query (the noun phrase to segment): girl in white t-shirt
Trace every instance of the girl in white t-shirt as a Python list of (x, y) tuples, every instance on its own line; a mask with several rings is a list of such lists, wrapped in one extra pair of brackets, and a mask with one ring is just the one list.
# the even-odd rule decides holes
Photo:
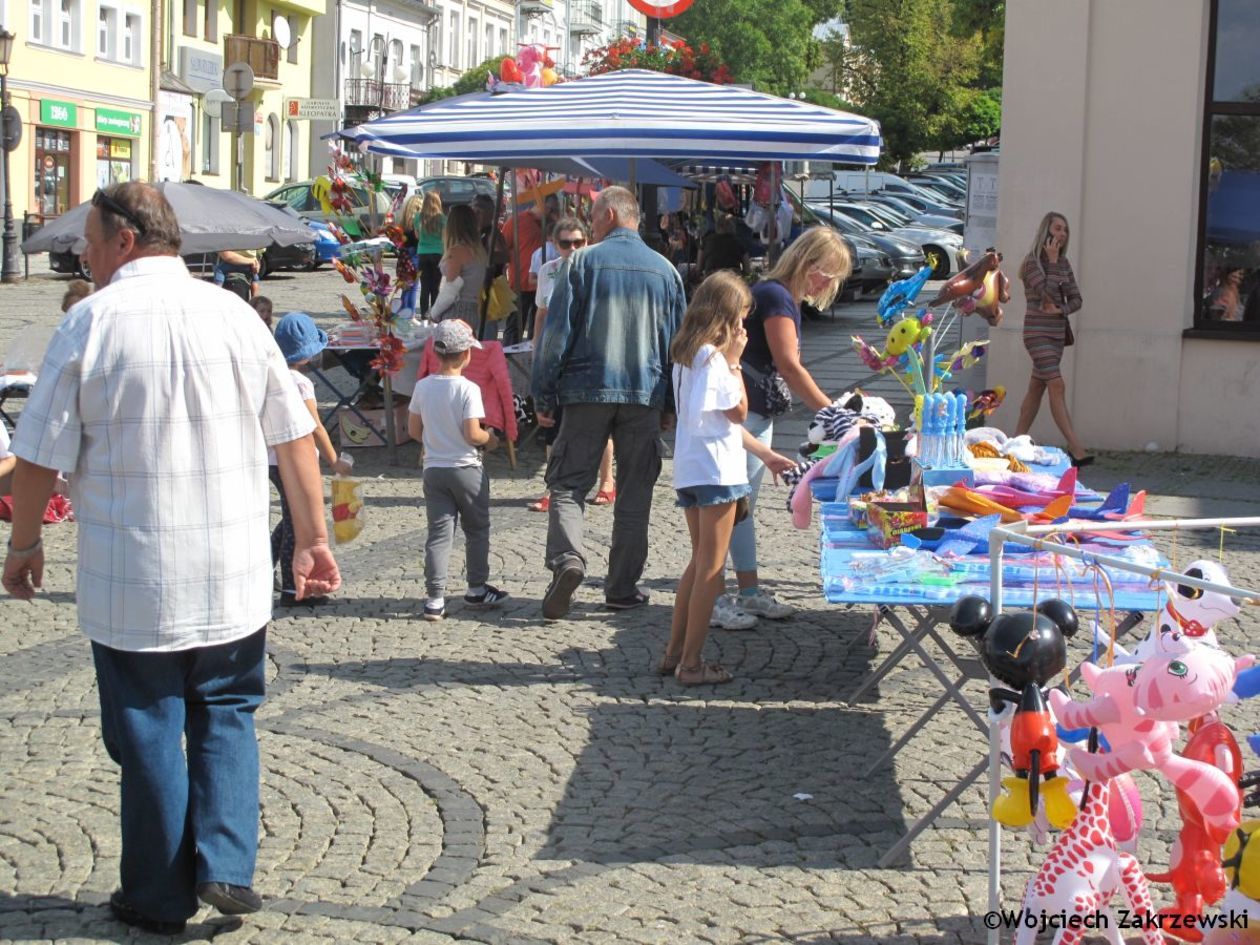
[(740, 358), (747, 340), (742, 321), (752, 309), (752, 296), (744, 281), (729, 271), (720, 271), (708, 277), (697, 290), (670, 348), (677, 419), (674, 459), (674, 484), (690, 533), (692, 556), (678, 584), (668, 647), (657, 669), (663, 676), (671, 673), (684, 685), (728, 683), (733, 677), (719, 665), (703, 663), (701, 656), (715, 601), (723, 586), (723, 568), (740, 501), (749, 495), (743, 423), (749, 406), (740, 368)]

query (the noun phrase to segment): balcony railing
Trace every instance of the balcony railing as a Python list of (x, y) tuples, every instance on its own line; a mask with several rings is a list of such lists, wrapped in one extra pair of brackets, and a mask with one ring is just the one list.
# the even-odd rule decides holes
[(246, 62), (251, 68), (256, 78), (272, 80), (277, 80), (282, 47), (275, 41), (268, 39), (260, 39), (249, 36), (233, 34), (225, 36), (224, 41), (225, 64), (229, 66), (238, 62)]
[(570, 19), (570, 33), (582, 35), (591, 35), (600, 33), (605, 29), (603, 6), (599, 3), (583, 0), (573, 4)]
[(347, 79), (345, 85), (345, 102), (346, 106), (370, 108), (386, 112), (404, 110), (412, 106), (412, 89), (410, 83), (384, 83), (371, 79)]

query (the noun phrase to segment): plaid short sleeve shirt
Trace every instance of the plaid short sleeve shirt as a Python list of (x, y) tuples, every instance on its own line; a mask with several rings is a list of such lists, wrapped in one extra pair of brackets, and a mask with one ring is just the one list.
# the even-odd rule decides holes
[(276, 344), (252, 308), (228, 292), (191, 277), (178, 257), (145, 257), (121, 267), (110, 284), (71, 309), (55, 333), (13, 441), (13, 452), (28, 462), (73, 473), (70, 487), (78, 525), (78, 610), (81, 627), (92, 640), (112, 648), (131, 651), (171, 651), (230, 642), (256, 631), (270, 620), (272, 585), (268, 522), (267, 447), (309, 434), (314, 425)]

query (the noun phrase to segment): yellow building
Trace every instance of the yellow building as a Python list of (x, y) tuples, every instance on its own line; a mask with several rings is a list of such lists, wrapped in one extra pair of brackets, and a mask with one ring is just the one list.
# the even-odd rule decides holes
[(53, 217), (89, 198), (99, 185), (150, 177), (153, 78), (149, 4), (127, 0), (14, 0), (3, 5), (4, 27), (15, 34), (8, 79), (9, 94), (22, 119), (22, 141), (10, 156), (13, 211), (20, 227), (24, 213)]
[[(284, 99), (310, 97), (312, 67), (319, 68), (319, 54), (312, 48), (313, 18), (325, 13), (325, 0), (303, 0), (220, 2), (213, 0), (165, 0), (163, 47), (166, 66), (158, 99), (158, 179), (195, 179), (212, 186), (234, 187), (262, 197), (285, 181), (310, 177), (310, 122), (286, 119)], [(249, 64), (254, 73), (254, 88), (246, 100), (255, 106), (252, 128), (238, 137), (224, 131), (220, 105), (223, 70), (237, 61)], [(334, 50), (325, 55), (330, 65)]]

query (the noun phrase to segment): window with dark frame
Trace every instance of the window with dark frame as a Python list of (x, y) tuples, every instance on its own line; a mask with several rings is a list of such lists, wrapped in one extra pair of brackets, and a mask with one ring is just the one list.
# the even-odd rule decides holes
[(1195, 331), (1248, 333), (1260, 340), (1260, 58), (1254, 54), (1260, 39), (1260, 6), (1250, 0), (1212, 0), (1203, 141), (1194, 322)]

